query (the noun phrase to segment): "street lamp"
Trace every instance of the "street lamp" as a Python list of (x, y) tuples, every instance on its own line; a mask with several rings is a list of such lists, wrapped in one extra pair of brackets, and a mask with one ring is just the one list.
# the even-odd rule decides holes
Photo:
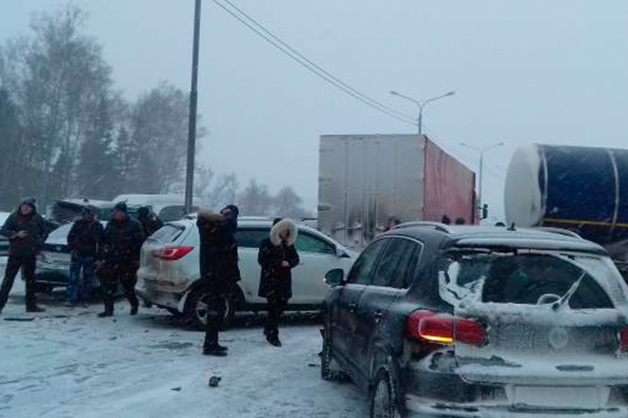
[(446, 93), (439, 96), (433, 97), (422, 102), (407, 96), (395, 91), (390, 91), (390, 94), (407, 100), (413, 103), (418, 106), (419, 110), (417, 121), (418, 128), (418, 132), (419, 136), (422, 135), (422, 129), (423, 109), (427, 104), (438, 100), (447, 97), (455, 95), (455, 91), (450, 91)]
[(461, 142), (460, 145), (476, 151), (480, 154), (479, 177), (479, 185), (478, 198), (479, 208), (482, 209), (483, 207), (482, 195), (483, 175), (483, 162), (484, 154), (488, 151), (493, 149), (504, 145), (504, 142), (500, 142), (483, 148), (478, 147)]

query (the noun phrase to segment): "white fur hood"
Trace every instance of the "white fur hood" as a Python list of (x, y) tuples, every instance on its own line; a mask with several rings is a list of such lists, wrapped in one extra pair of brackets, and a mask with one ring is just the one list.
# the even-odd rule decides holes
[(272, 244), (276, 246), (281, 245), (281, 240), (279, 237), (282, 232), (288, 230), (290, 233), (288, 241), (288, 245), (293, 245), (296, 241), (298, 233), (298, 228), (296, 222), (291, 219), (284, 218), (272, 227), (270, 231), (270, 239)]

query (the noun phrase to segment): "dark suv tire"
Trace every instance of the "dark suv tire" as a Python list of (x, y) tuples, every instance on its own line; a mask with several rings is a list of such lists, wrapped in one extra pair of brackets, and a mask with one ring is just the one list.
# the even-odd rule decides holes
[(321, 379), (329, 381), (344, 381), (348, 380), (348, 376), (340, 369), (336, 361), (333, 357), (333, 347), (331, 341), (331, 329), (328, 324), (328, 319), (327, 315), (324, 315), (325, 320), (322, 335), (323, 339), (323, 343), (321, 355)]
[(370, 386), (368, 403), (369, 418), (398, 418), (402, 417), (398, 405), (398, 396), (392, 372), (386, 368), (380, 368)]

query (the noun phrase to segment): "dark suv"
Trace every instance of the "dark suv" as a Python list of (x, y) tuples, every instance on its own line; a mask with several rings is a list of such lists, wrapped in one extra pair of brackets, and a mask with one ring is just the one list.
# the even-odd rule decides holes
[(413, 223), (399, 227), (380, 236), (363, 251), (345, 279), (341, 270), (331, 270), (325, 280), (333, 286), (326, 298), (321, 375), (328, 380), (347, 376), (368, 394), (369, 416), (467, 417), (580, 416), (584, 413), (588, 417), (628, 416), (628, 288), (603, 248), (568, 231), (467, 226), (450, 226), (432, 223)]

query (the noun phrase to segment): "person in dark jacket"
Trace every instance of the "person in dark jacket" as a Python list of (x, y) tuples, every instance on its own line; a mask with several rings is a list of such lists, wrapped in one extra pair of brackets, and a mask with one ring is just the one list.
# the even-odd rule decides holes
[(262, 240), (258, 255), (258, 262), (262, 267), (258, 295), (267, 299), (268, 307), (268, 316), (264, 331), (267, 341), (274, 346), (282, 346), (278, 336), (278, 323), (288, 301), (292, 297), (291, 278), (291, 270), (299, 264), (299, 256), (294, 245), (296, 241), (298, 230), (296, 224), (291, 219), (275, 219), (268, 238)]
[(140, 222), (142, 226), (145, 239), (149, 237), (163, 226), (163, 223), (159, 217), (148, 208), (149, 207), (144, 206), (139, 208), (137, 212), (137, 217)]
[(70, 273), (67, 290), (67, 301), (70, 306), (75, 306), (80, 303), (87, 304), (92, 291), (92, 284), (94, 277), (94, 273), (95, 259), (97, 255), (99, 246), (104, 233), (104, 229), (102, 225), (96, 218), (95, 214), (91, 208), (86, 206), (82, 208), (82, 217), (74, 223), (68, 235), (67, 240), (71, 253)]
[(240, 280), (240, 275), (237, 263), (237, 245), (226, 218), (222, 215), (202, 209), (198, 211), (197, 225), (200, 237), (200, 271), (207, 298), (207, 317), (206, 332), (203, 347), (203, 355), (227, 356), (227, 347), (221, 346), (218, 341), (218, 332), (226, 311), (225, 298), (230, 297), (231, 291), (236, 282)]
[(36, 202), (34, 198), (28, 198), (23, 200), (18, 209), (8, 217), (1, 229), (0, 233), (8, 238), (10, 243), (9, 254), (4, 279), (0, 288), (0, 313), (5, 306), (16, 276), (21, 267), (26, 284), (26, 294), (25, 303), (27, 312), (41, 312), (45, 310), (36, 305), (36, 281), (35, 276), (36, 258), (47, 236), (44, 219), (37, 213)]
[(97, 316), (102, 317), (113, 316), (114, 298), (119, 281), (131, 306), (130, 315), (136, 315), (139, 307), (138, 300), (134, 290), (137, 279), (137, 271), (139, 267), (140, 250), (144, 240), (141, 224), (129, 216), (125, 202), (115, 204), (111, 220), (105, 228), (99, 251), (97, 267), (98, 275), (103, 293), (104, 311)]

